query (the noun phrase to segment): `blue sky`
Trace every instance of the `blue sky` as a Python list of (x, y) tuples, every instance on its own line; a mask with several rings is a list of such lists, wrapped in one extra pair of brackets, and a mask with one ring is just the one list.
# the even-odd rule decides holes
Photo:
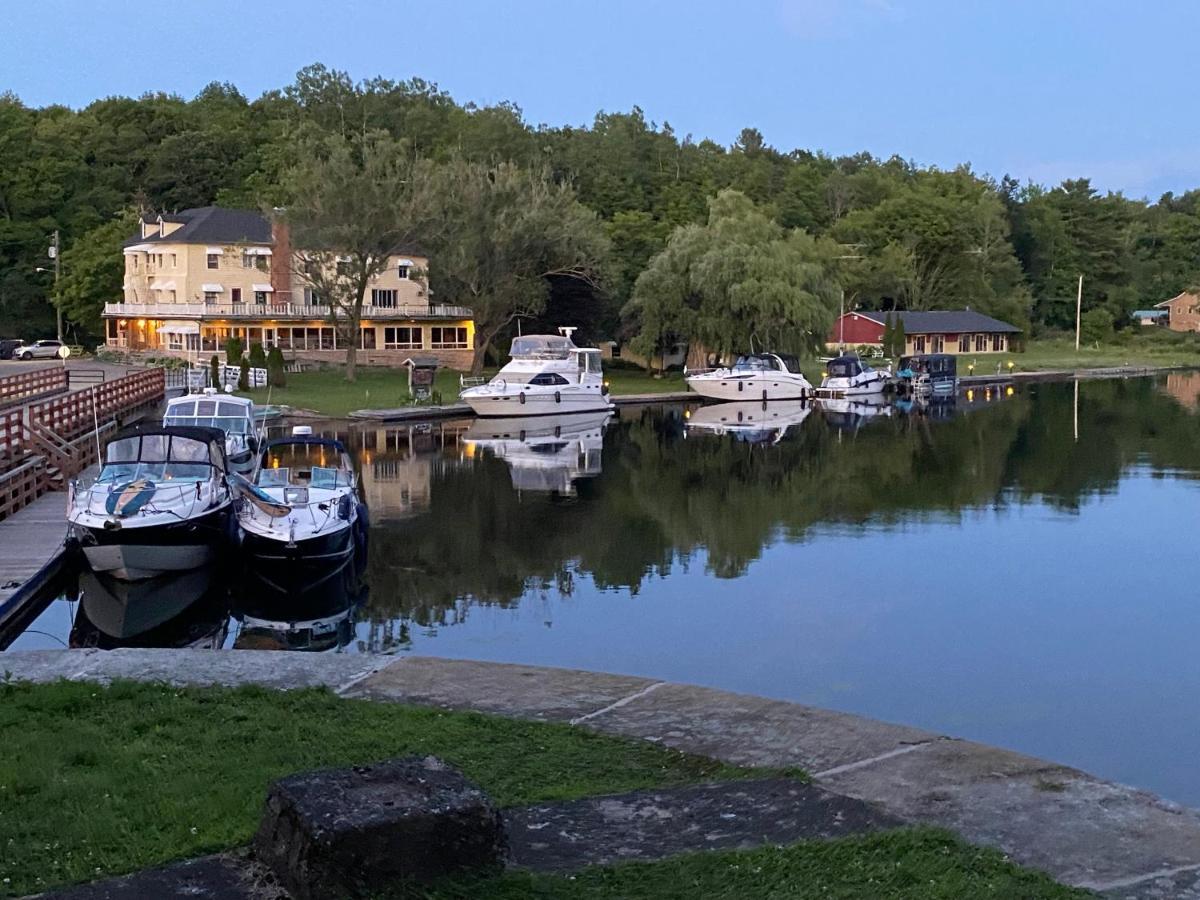
[(1200, 185), (1200, 124), (1189, 50), (1200, 25), (1200, 4), (1183, 0), (798, 0), (656, 2), (652, 0), (455, 2), (177, 0), (169, 3), (75, 0), (8, 3), (0, 28), (0, 90), (12, 90), (31, 106), (58, 102), (79, 107), (100, 96), (162, 90), (190, 97), (211, 80), (231, 81), (250, 97), (290, 82), (297, 69), (317, 60), (361, 78), (418, 76), (436, 82), (461, 101), (516, 101), (532, 123), (587, 124), (598, 110), (624, 111), (637, 104), (656, 122), (669, 121), (678, 133), (730, 143), (743, 126), (758, 127), (772, 146), (900, 156), (946, 167), (968, 160), (977, 171), (1053, 184), (1065, 177), (1089, 176), (1099, 187), (1152, 198)]

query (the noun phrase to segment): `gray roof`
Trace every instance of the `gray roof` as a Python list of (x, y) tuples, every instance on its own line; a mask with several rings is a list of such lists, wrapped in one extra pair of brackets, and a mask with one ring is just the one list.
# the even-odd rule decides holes
[(972, 310), (961, 310), (933, 311), (902, 311), (879, 313), (858, 313), (885, 323), (897, 317), (901, 320), (906, 334), (939, 333), (1020, 333), (1021, 329), (1008, 323), (995, 319)]
[[(258, 211), (207, 206), (163, 215), (164, 221), (185, 224), (165, 237), (155, 235), (144, 238), (137, 236), (125, 242), (125, 246), (146, 243), (205, 243), (224, 244), (247, 243), (268, 244), (272, 242), (271, 223)], [(156, 216), (146, 221), (158, 221)]]

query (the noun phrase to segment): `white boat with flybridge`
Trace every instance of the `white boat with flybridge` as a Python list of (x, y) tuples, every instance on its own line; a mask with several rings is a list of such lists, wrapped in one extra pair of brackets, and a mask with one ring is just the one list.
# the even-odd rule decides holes
[(728, 435), (739, 441), (754, 444), (779, 443), (791, 428), (800, 426), (812, 412), (812, 406), (808, 401), (791, 400), (775, 402), (751, 401), (722, 403), (703, 406), (685, 412), (685, 433), (704, 432), (719, 435)]
[(223, 433), (216, 429), (178, 426), (136, 426), (120, 432), (107, 445), (99, 474), (91, 484), (72, 479), (68, 495), (69, 534), (77, 541), (91, 570), (132, 582), (171, 572), (182, 572), (211, 564), (230, 544), (234, 532), (230, 521), (232, 498), (227, 478)]
[(244, 473), (252, 471), (256, 462), (258, 445), (253, 401), (247, 398), (219, 394), (215, 388), (208, 387), (200, 394), (190, 394), (169, 400), (164, 415), (163, 424), (169, 426), (193, 426), (219, 428), (225, 434), (226, 456), (231, 470)]
[(824, 376), (816, 396), (829, 399), (860, 397), (882, 394), (892, 382), (893, 376), (890, 367), (875, 369), (856, 355), (842, 355), (829, 360), (826, 364)]
[(510, 417), (604, 411), (614, 408), (603, 379), (600, 349), (577, 347), (571, 338), (575, 328), (563, 327), (558, 335), (529, 335), (514, 337), (510, 351), (511, 359), (488, 383), (465, 389), (459, 397), (478, 415)]
[(241, 530), (241, 543), (248, 559), (256, 564), (300, 561), (323, 564), (347, 562), (366, 539), (367, 515), (357, 493), (357, 475), (344, 445), (336, 438), (314, 435), (310, 426), (296, 426), (290, 436), (270, 439), (263, 444), (259, 464), (252, 480), (234, 473), (229, 479), (237, 498), (237, 522)]
[(794, 356), (770, 352), (740, 355), (731, 366), (685, 372), (685, 381), (691, 389), (702, 396), (712, 399), (731, 401), (770, 401), (805, 400), (812, 395), (813, 387), (800, 371), (798, 359)]

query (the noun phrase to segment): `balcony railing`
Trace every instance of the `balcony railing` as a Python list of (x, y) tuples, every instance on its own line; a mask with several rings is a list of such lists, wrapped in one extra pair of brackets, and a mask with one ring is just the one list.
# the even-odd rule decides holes
[[(107, 303), (104, 308), (104, 315), (108, 317), (209, 320), (232, 319), (259, 319), (320, 320), (329, 318), (331, 308), (322, 305), (255, 303), (222, 304), (214, 303)], [(364, 305), (362, 309), (363, 320), (388, 319), (468, 319), (474, 314), (470, 308), (455, 306), (433, 305), (387, 307)]]

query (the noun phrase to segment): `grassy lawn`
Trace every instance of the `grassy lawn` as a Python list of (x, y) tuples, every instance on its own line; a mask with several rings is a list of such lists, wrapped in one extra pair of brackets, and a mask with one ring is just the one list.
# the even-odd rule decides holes
[[(256, 688), (185, 688), (121, 682), (108, 686), (62, 682), (46, 685), (0, 682), (0, 731), (6, 738), (0, 761), (0, 896), (16, 896), (246, 844), (257, 826), (269, 782), (283, 775), (314, 768), (364, 763), (407, 754), (435, 754), (458, 766), (504, 806), (751, 775), (755, 772), (641, 743), (616, 739), (565, 726), (338, 698), (323, 690), (277, 692)], [(571, 877), (510, 873), (491, 878), (449, 881), (405, 895), (432, 898), (656, 898), (728, 897), (849, 898), (1063, 898), (1084, 896), (1006, 862), (999, 853), (971, 847), (942, 832), (920, 829), (778, 849), (704, 854), (659, 862), (592, 869)]]
[[(358, 367), (356, 383), (347, 383), (342, 369), (334, 368), (287, 374), (287, 387), (270, 389), (270, 404), (311, 410), (333, 417), (344, 417), (351, 411), (368, 408), (393, 408), (410, 405), (407, 369)], [(440, 392), (443, 405), (457, 402), (460, 386), (458, 371), (444, 369), (437, 372), (434, 391)], [(238, 392), (261, 405), (267, 403), (268, 390), (264, 388), (248, 392)]]
[(635, 863), (591, 869), (570, 877), (510, 873), (498, 878), (447, 883), (419, 896), (434, 900), (466, 900), (482, 896), (494, 900), (618, 900), (683, 900), (729, 898), (764, 900), (961, 900), (1063, 900), (1090, 897), (1089, 893), (1061, 886), (1046, 876), (1013, 866), (999, 852), (972, 847), (939, 830), (913, 829), (824, 842), (808, 842), (784, 848), (764, 848), (752, 851), (703, 853), (652, 863)]
[(48, 685), (0, 684), (0, 868), (0, 896), (15, 896), (248, 843), (259, 820), (269, 781), (296, 771), (374, 761), (407, 754), (435, 754), (459, 766), (502, 806), (744, 775), (747, 771), (653, 746), (605, 737), (571, 727), (342, 699), (316, 689), (281, 693), (258, 689), (173, 689), (166, 686), (117, 683), (110, 687), (64, 682)]

